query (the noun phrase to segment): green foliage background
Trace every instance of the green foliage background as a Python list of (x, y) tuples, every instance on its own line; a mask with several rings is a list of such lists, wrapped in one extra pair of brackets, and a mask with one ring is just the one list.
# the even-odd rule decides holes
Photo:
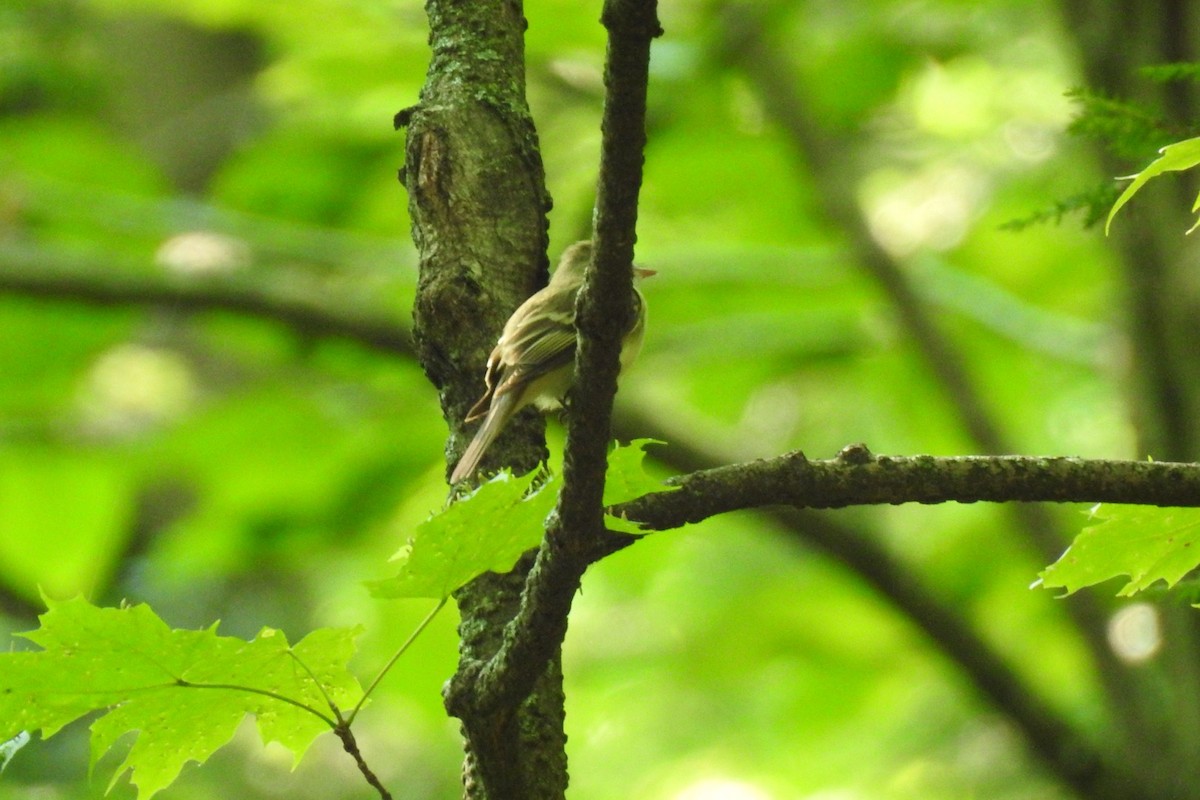
[[(250, 637), (266, 624), (297, 640), (314, 627), (366, 625), (354, 666), (369, 676), (430, 608), (426, 601), (372, 601), (361, 581), (383, 578), (409, 531), (444, 500), (443, 426), (434, 392), (412, 360), (234, 314), (94, 307), (25, 297), (0, 287), (0, 577), (8, 632), (32, 629), (41, 589), (58, 598), (81, 592), (98, 603), (147, 602), (170, 624)], [(428, 57), (421, 4), (407, 0), (17, 0), (0, 6), (0, 276), (25, 271), (146, 281), (215, 281), (407, 324), (416, 277), (403, 191), (395, 176), (404, 152), (391, 115), (416, 101)], [(574, 798), (1054, 798), (1066, 795), (1032, 763), (1012, 730), (911, 625), (843, 568), (786, 540), (750, 513), (647, 539), (593, 569), (577, 602), (564, 654)], [(1020, 0), (838, 3), (775, 3), (772, 33), (788, 46), (802, 100), (831, 132), (876, 242), (902, 263), (1020, 452), (1138, 458), (1123, 392), (1113, 259), (1099, 233), (1068, 224), (1009, 232), (1000, 227), (1106, 178), (1087, 145), (1065, 135), (1073, 111), (1065, 91), (1081, 82), (1072, 35), (1049, 4)], [(624, 380), (619, 402), (736, 461), (798, 448), (817, 458), (860, 440), (877, 452), (959, 454), (977, 449), (875, 283), (856, 267), (843, 231), (827, 223), (820, 189), (748, 81), (723, 55), (723, 23), (710, 4), (663, 0), (664, 38), (655, 44), (638, 261), (659, 271), (647, 287), (651, 329), (638, 367)], [(1058, 601), (1027, 588), (1044, 563), (1017, 542), (1014, 517), (994, 506), (845, 510), (840, 517), (872, 531), (956, 606), (1071, 718), (1100, 730), (1096, 680)], [(553, 194), (552, 253), (588, 232), (596, 168), (603, 40), (598, 4), (527, 0), (529, 92)], [(365, 756), (400, 798), (458, 797), (457, 726), (441, 710), (440, 687), (455, 665), (454, 614), (445, 612), (404, 659), (358, 724)], [(332, 737), (320, 739), (294, 774), (289, 756), (245, 727), (203, 770), (188, 770), (163, 798), (371, 797)], [(83, 729), (21, 751), (0, 780), (0, 797), (98, 798), (105, 786), (88, 782)], [(1066, 536), (1083, 518), (1057, 509)]]

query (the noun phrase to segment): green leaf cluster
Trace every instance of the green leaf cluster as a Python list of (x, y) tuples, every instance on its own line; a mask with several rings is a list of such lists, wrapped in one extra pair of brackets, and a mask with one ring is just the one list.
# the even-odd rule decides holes
[[(561, 479), (556, 473), (534, 472), (518, 478), (506, 469), (465, 496), (459, 498), (421, 523), (393, 560), (400, 562), (399, 571), (391, 578), (370, 583), (371, 592), (379, 598), (444, 598), (483, 572), (508, 572), (523, 553), (541, 543), (547, 518), (554, 508)], [(644, 469), (645, 446), (661, 442), (644, 438), (614, 448), (609, 457), (603, 502), (610, 507), (665, 488), (662, 483), (651, 478)], [(611, 528), (637, 534), (641, 528), (625, 519), (610, 515), (605, 518)]]
[[(91, 762), (93, 767), (129, 733), (137, 736), (111, 778), (110, 789), (126, 771), (141, 797), (149, 797), (171, 784), (188, 761), (202, 763), (231, 738), (245, 715), (254, 716), (264, 744), (275, 740), (291, 750), (297, 763), (317, 734), (348, 726), (364, 693), (346, 667), (361, 629), (319, 629), (292, 646), (281, 631), (265, 628), (251, 641), (217, 635), (216, 624), (204, 630), (171, 630), (147, 605), (103, 609), (77, 598), (61, 602), (49, 599), (39, 629), (21, 635), (42, 649), (0, 654), (0, 741), (4, 741), (2, 767), (27, 740), (32, 729), (47, 738), (82, 716), (98, 711), (103, 714), (91, 724)], [(441, 600), (483, 571), (509, 571), (521, 554), (538, 543), (557, 496), (558, 478), (536, 472), (518, 479), (505, 471), (421, 525), (401, 554), (401, 570), (395, 577), (371, 586), (378, 598), (431, 597)], [(614, 505), (663, 487), (645, 474), (644, 449), (652, 440), (639, 440), (613, 450), (604, 502)], [(637, 529), (624, 519), (608, 517), (617, 528)]]
[(281, 631), (265, 628), (251, 641), (217, 635), (216, 625), (203, 630), (170, 629), (147, 605), (102, 609), (80, 598), (61, 602), (48, 599), (39, 629), (22, 635), (41, 650), (0, 654), (0, 739), (9, 740), (26, 731), (38, 730), (45, 739), (69, 723), (94, 711), (102, 714), (91, 724), (91, 762), (93, 766), (127, 734), (136, 731), (136, 738), (112, 776), (109, 788), (127, 771), (141, 798), (148, 798), (169, 785), (188, 761), (202, 763), (230, 739), (246, 714), (255, 717), (263, 742), (278, 741), (299, 759), (317, 735), (335, 726), (336, 708), (349, 708), (361, 698), (361, 688), (345, 666), (353, 652), (358, 629), (321, 629), (291, 646)]

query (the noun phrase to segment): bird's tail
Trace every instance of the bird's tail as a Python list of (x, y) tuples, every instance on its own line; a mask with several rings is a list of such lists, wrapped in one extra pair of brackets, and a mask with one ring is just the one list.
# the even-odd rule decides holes
[(484, 421), (455, 467), (450, 480), (451, 484), (456, 484), (468, 477), (474, 472), (487, 449), (503, 428), (513, 413), (517, 398), (515, 392), (505, 392), (495, 396)]

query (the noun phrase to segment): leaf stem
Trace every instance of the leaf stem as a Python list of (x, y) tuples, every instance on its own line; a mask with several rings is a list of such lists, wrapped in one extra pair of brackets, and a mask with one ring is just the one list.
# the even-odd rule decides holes
[(358, 702), (345, 718), (347, 727), (352, 723), (368, 698), (399, 659), (432, 621), (447, 602), (448, 597), (443, 597), (433, 609), (422, 620), (396, 652), (383, 667), (375, 678), (369, 685)]

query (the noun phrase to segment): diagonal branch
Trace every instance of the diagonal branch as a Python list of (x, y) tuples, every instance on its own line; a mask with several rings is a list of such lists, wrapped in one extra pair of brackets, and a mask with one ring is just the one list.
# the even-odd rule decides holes
[[(964, 674), (978, 692), (989, 698), (998, 710), (1010, 718), (1025, 737), (1031, 752), (1043, 758), (1051, 771), (1063, 777), (1073, 774), (1081, 762), (1099, 763), (1098, 756), (1079, 746), (1081, 738), (1057, 710), (1040, 699), (1034, 687), (984, 638), (956, 606), (942, 599), (910, 568), (900, 564), (889, 550), (839, 515), (785, 506), (770, 506), (760, 510), (779, 534), (798, 546), (815, 549), (848, 567), (857, 577), (875, 590), (894, 610), (925, 634), (951, 663)], [(618, 436), (647, 436), (672, 443), (669, 447), (657, 449), (653, 455), (681, 473), (702, 473), (730, 462), (709, 440), (671, 426), (655, 414), (625, 406), (618, 417)], [(613, 551), (629, 544), (628, 538), (611, 543)]]
[[(683, 469), (698, 470), (677, 480), (681, 490), (646, 496), (613, 510), (657, 528), (675, 527), (691, 520), (696, 499), (714, 513), (749, 507), (750, 496), (793, 542), (815, 547), (850, 568), (928, 636), (937, 648), (969, 677), (974, 687), (1010, 718), (1026, 739), (1030, 752), (1083, 797), (1108, 800), (1155, 799), (1171, 796), (1130, 779), (1117, 760), (1110, 759), (1111, 743), (1092, 741), (1041, 695), (955, 608), (939, 599), (884, 547), (826, 514), (789, 506), (763, 504), (793, 500), (818, 506), (831, 504), (827, 493), (840, 493), (856, 482), (855, 471), (889, 476), (883, 483), (904, 482), (903, 474), (913, 481), (907, 490), (877, 492), (875, 486), (855, 498), (868, 502), (931, 501), (936, 494), (958, 501), (989, 500), (992, 490), (967, 485), (996, 478), (1008, 488), (994, 490), (1006, 499), (1033, 498), (1086, 502), (1135, 500), (1122, 484), (1126, 480), (1177, 483), (1178, 490), (1156, 488), (1138, 493), (1136, 500), (1200, 505), (1200, 465), (1135, 462), (1092, 462), (1076, 459), (959, 458), (951, 459), (871, 457), (861, 446), (853, 446), (831, 461), (809, 462), (798, 454), (747, 464), (699, 471), (700, 464), (717, 460), (709, 453), (672, 446), (665, 454)], [(657, 429), (651, 420), (625, 417), (623, 423), (643, 431)], [(807, 485), (787, 476), (806, 473), (820, 476)], [(631, 537), (611, 541), (610, 552), (630, 544)], [(1047, 480), (1063, 484), (1054, 489), (1040, 483), (1043, 470)], [(784, 483), (781, 495), (758, 494), (765, 489), (774, 493)]]

